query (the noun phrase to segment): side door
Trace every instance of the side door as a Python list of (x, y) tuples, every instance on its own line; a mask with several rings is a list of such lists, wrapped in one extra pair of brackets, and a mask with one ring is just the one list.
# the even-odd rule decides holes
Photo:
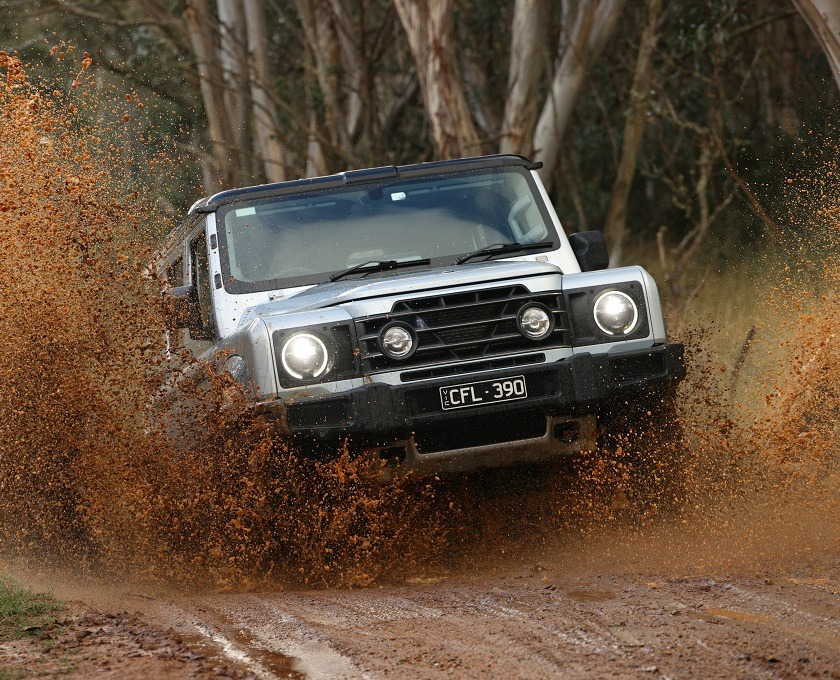
[(200, 310), (201, 328), (191, 328), (186, 334), (185, 345), (195, 356), (200, 356), (214, 347), (217, 336), (217, 331), (213, 303), (213, 291), (210, 276), (208, 246), (204, 220), (199, 227), (193, 231), (187, 239), (186, 258), (187, 269), (186, 276), (186, 284), (195, 286)]

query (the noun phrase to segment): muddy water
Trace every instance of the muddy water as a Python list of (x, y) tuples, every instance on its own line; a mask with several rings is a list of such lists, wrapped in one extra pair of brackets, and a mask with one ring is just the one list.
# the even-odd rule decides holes
[(707, 350), (708, 331), (692, 334), (691, 379), (680, 388), (678, 420), (686, 433), (684, 442), (668, 437), (646, 442), (641, 460), (668, 449), (679, 454), (689, 474), (675, 486), (659, 482), (673, 471), (652, 467), (644, 485), (635, 482), (640, 458), (627, 455), (635, 443), (618, 435), (574, 469), (507, 470), (460, 479), (434, 479), (380, 487), (367, 479), (363, 465), (344, 452), (331, 462), (314, 461), (263, 431), (260, 424), (234, 419), (229, 384), (195, 369), (218, 387), (199, 400), (197, 381), (184, 373), (169, 394), (197, 403), (197, 416), (182, 424), (177, 442), (148, 408), (171, 383), (171, 367), (163, 361), (159, 284), (143, 269), (165, 219), (147, 197), (137, 194), (119, 142), (131, 117), (141, 115), (131, 95), (94, 126), (89, 112), (103, 104), (86, 75), (89, 60), (61, 50), (54, 57), (74, 61), (74, 80), (51, 89), (34, 89), (16, 58), (0, 55), (0, 239), (5, 264), (0, 272), (0, 331), (4, 340), (0, 361), (0, 545), (3, 553), (73, 565), (73, 569), (233, 589), (265, 586), (367, 585), (409, 576), (420, 579), (537, 554), (578, 569), (649, 560), (652, 567), (682, 571), (746, 569), (820, 551), (840, 551), (837, 499), (838, 451), (837, 246), (840, 203), (829, 152), (820, 182), (791, 178), (791, 268), (773, 282), (774, 347), (753, 347), (753, 355), (772, 350), (777, 369), (733, 390), (726, 366)]

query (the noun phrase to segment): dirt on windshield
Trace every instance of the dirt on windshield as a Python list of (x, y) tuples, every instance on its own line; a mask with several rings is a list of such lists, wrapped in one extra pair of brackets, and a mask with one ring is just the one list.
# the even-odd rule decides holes
[[(101, 97), (86, 79), (88, 60), (63, 47), (54, 58), (73, 61), (73, 82), (53, 90), (33, 87), (17, 57), (0, 54), (0, 238), (6, 259), (17, 264), (0, 271), (0, 326), (5, 340), (0, 359), (0, 549), (15, 573), (34, 586), (48, 588), (72, 605), (42, 634), (0, 643), (0, 665), (32, 675), (40, 668), (87, 678), (94, 667), (120, 678), (143, 673), (162, 676), (349, 677), (515, 676), (778, 677), (806, 674), (840, 677), (838, 453), (838, 208), (833, 150), (825, 150), (825, 177), (791, 177), (790, 222), (807, 237), (785, 245), (789, 266), (766, 283), (765, 321), (743, 352), (748, 367), (714, 353), (716, 328), (686, 330), (690, 377), (680, 388), (678, 422), (685, 431), (684, 461), (689, 474), (676, 508), (666, 512), (644, 492), (620, 454), (621, 442), (567, 466), (520, 469), (379, 485), (347, 450), (320, 462), (241, 417), (233, 387), (184, 357), (165, 358), (159, 283), (146, 267), (166, 215), (139, 194), (119, 143), (138, 104), (130, 92), (103, 118)], [(163, 416), (166, 398), (190, 400), (196, 410), (173, 431)], [(170, 361), (181, 362), (177, 381), (163, 368)]]

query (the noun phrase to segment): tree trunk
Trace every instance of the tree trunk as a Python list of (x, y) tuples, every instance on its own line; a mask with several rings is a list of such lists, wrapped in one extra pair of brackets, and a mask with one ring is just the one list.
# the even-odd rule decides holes
[(205, 164), (205, 191), (212, 192), (232, 186), (234, 174), (227, 144), (230, 126), (225, 105), (222, 74), (220, 65), (216, 55), (214, 36), (215, 24), (206, 0), (190, 0), (185, 11), (185, 16), (191, 44), (196, 57), (199, 76), (200, 89), (207, 119), (211, 149), (210, 153), (213, 160), (212, 169)]
[(252, 139), (250, 122), (251, 116), (248, 57), (246, 42), (247, 32), (244, 8), (241, 0), (217, 0), (220, 32), (219, 51), (219, 59), (222, 66), (224, 82), (226, 86), (225, 97), (231, 128), (232, 152), (237, 158), (241, 174), (236, 183), (247, 183), (252, 177), (251, 159)]
[(244, 0), (244, 5), (247, 28), (247, 43), (250, 56), (250, 86), (253, 124), (258, 155), (262, 163), (262, 167), (268, 182), (278, 182), (286, 180), (284, 151), (280, 142), (276, 125), (276, 109), (268, 93), (270, 84), (263, 0)]
[(359, 26), (354, 20), (351, 0), (329, 0), (340, 47), (342, 70), (342, 90), (345, 110), (344, 125), (348, 137), (353, 138), (359, 133), (361, 127), (369, 123), (366, 119), (372, 100), (372, 94), (366, 71), (362, 68), (366, 43), (364, 25)]
[(626, 222), (627, 204), (636, 166), (636, 162), (641, 141), (645, 126), (645, 120), (649, 101), (651, 60), (657, 40), (657, 26), (662, 0), (646, 0), (646, 20), (639, 47), (630, 94), (631, 106), (625, 122), (622, 150), (605, 225), (604, 231), (611, 245), (610, 266), (617, 266), (621, 260), (624, 242), (627, 231)]
[(305, 177), (312, 177), (328, 175), (327, 164), (322, 145), (315, 132), (317, 128), (317, 119), (315, 109), (309, 110), (309, 126), (308, 139), (306, 153), (306, 162)]
[(425, 110), (431, 126), (436, 158), (443, 159), (473, 155), (480, 153), (480, 143), (467, 102), (463, 80), (458, 69), (452, 20), (452, 10), (453, 0), (393, 0), (408, 38), (409, 45), (416, 65)]
[[(326, 132), (323, 136), (327, 142), (326, 146), (335, 149), (349, 150), (349, 139), (345, 125), (344, 108), (342, 104), (339, 78), (341, 71), (339, 38), (330, 8), (325, 0), (296, 0), (296, 5), (310, 54), (314, 62), (317, 85), (323, 104), (323, 116)], [(322, 143), (318, 164), (325, 160)], [(310, 151), (314, 150), (315, 139), (310, 139)]]
[(835, 0), (793, 0), (793, 3), (808, 24), (822, 46), (839, 89), (840, 87), (840, 4)]
[[(459, 57), (468, 107), (477, 130), (482, 140), (493, 140), (493, 150), (495, 150), (501, 127), (501, 121), (496, 100), (489, 96), (492, 87), (488, 80), (488, 75), (483, 57), (476, 50), (466, 47), (460, 50)], [(472, 153), (486, 153), (490, 151), (483, 142), (480, 148)]]
[(531, 156), (533, 149), (533, 132), (537, 117), (537, 100), (540, 81), (545, 66), (544, 53), (548, 23), (545, 18), (550, 15), (550, 4), (545, 0), (516, 0), (512, 25), (508, 89), (501, 132), (500, 152)]
[(554, 74), (549, 95), (537, 123), (534, 142), (535, 160), (542, 161), (545, 166), (539, 171), (545, 185), (550, 186), (559, 151), (559, 146), (568, 123), (585, 76), (591, 65), (603, 49), (615, 26), (618, 17), (626, 0), (563, 0), (563, 34), (560, 41)]

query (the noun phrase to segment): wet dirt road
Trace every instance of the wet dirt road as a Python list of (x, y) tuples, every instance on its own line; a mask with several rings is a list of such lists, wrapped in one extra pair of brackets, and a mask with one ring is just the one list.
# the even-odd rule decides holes
[(816, 571), (725, 579), (706, 577), (663, 577), (645, 573), (565, 575), (559, 565), (543, 562), (483, 576), (433, 579), (365, 590), (340, 590), (213, 595), (152, 602), (152, 614), (180, 631), (204, 639), (205, 647), (258, 677), (343, 678), (425, 678), (448, 677), (548, 678), (619, 677), (660, 678), (729, 678), (840, 677), (840, 570), (827, 565)]

